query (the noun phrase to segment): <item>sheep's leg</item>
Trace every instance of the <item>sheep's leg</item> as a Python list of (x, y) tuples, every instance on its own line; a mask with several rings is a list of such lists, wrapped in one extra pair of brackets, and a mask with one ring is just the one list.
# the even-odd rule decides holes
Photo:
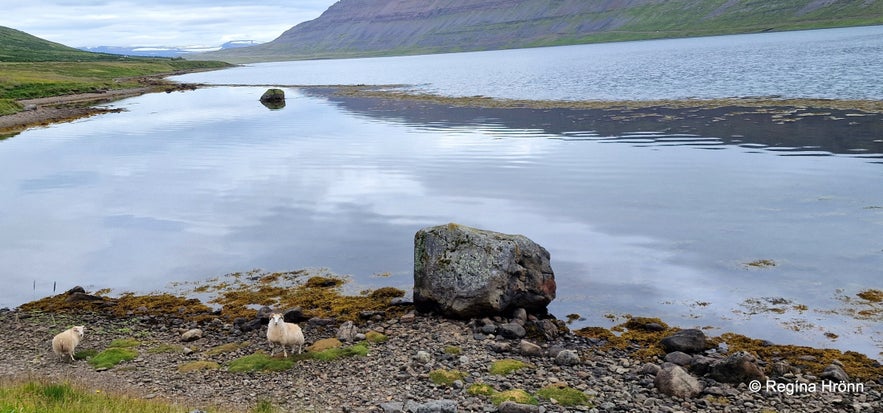
[(282, 346), (283, 350), (284, 358), (287, 358), (287, 350), (285, 345), (283, 344)]
[(75, 361), (74, 355), (72, 351), (69, 355), (70, 355), (71, 361)]

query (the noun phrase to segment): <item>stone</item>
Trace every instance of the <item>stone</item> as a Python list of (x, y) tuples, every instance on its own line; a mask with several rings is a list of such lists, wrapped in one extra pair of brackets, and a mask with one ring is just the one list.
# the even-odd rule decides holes
[(533, 321), (533, 322), (539, 332), (541, 332), (543, 336), (546, 340), (552, 341), (559, 337), (561, 333), (561, 329), (558, 324), (554, 321), (550, 319), (544, 319), (540, 320)]
[(693, 357), (690, 355), (680, 351), (677, 351), (666, 354), (665, 361), (673, 363), (682, 366), (687, 366), (691, 364)]
[(454, 400), (442, 399), (440, 400), (435, 400), (431, 401), (421, 404), (416, 407), (415, 413), (457, 413), (457, 404)]
[(508, 323), (499, 326), (497, 333), (508, 339), (518, 339), (523, 337), (526, 335), (526, 331), (524, 327), (519, 324), (515, 323)]
[(666, 353), (678, 351), (690, 354), (700, 353), (705, 350), (707, 345), (706, 336), (701, 330), (695, 329), (686, 329), (677, 332), (670, 336), (666, 337), (661, 340), (660, 344)]
[(300, 323), (308, 321), (309, 317), (305, 316), (302, 309), (300, 307), (297, 307), (286, 310), (283, 314), (283, 321), (290, 323)]
[(835, 360), (835, 362), (826, 367), (823, 371), (819, 377), (824, 380), (827, 380), (835, 382), (849, 382), (850, 379), (848, 375), (844, 370), (839, 362)]
[(708, 375), (711, 378), (719, 382), (726, 383), (748, 383), (754, 380), (764, 382), (766, 377), (761, 367), (757, 364), (757, 360), (750, 354), (744, 351), (740, 351), (729, 356), (725, 359), (717, 362), (712, 365)]
[(505, 401), (498, 406), (498, 413), (540, 413), (540, 407), (532, 405), (526, 404), (517, 403), (512, 401)]
[(358, 329), (357, 328), (352, 321), (345, 321), (339, 328), (336, 336), (339, 341), (344, 342), (354, 342), (355, 338), (358, 333)]
[(547, 306), (555, 298), (556, 285), (548, 251), (523, 235), (511, 235), (452, 224), (425, 228), (415, 234), (414, 290), (413, 294), (416, 310), (426, 313), (434, 312), (447, 317), (464, 319), (498, 315), (509, 315), (518, 307), (533, 314), (547, 314)]
[(260, 102), (265, 106), (270, 109), (282, 109), (285, 105), (285, 95), (283, 90), (276, 88), (271, 88), (264, 92), (264, 94), (260, 98)]
[(542, 353), (542, 348), (540, 346), (525, 340), (521, 340), (519, 344), (519, 350), (522, 355), (529, 356), (540, 356)]
[(669, 396), (687, 399), (692, 398), (699, 394), (702, 390), (702, 386), (697, 379), (692, 376), (681, 367), (672, 363), (665, 363), (655, 377), (654, 384), (658, 391)]
[(430, 363), (432, 359), (430, 353), (421, 350), (416, 353), (415, 359), (418, 363), (422, 364), (426, 364)]
[(181, 340), (185, 342), (189, 342), (194, 341), (200, 339), (203, 335), (203, 331), (200, 329), (191, 329), (181, 334)]
[(577, 352), (573, 350), (566, 349), (561, 351), (556, 355), (555, 360), (556, 364), (560, 365), (569, 366), (579, 364), (581, 360)]

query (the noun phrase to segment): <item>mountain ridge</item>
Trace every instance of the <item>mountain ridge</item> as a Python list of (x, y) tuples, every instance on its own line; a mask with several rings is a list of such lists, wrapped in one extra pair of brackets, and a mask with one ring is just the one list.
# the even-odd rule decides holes
[(501, 49), (675, 37), (683, 37), (831, 27), (883, 24), (883, 0), (606, 0), (600, 1), (566, 0), (342, 0), (329, 7), (319, 18), (294, 26), (269, 43), (229, 51), (211, 52), (187, 58), (210, 58), (237, 62), (402, 55)]

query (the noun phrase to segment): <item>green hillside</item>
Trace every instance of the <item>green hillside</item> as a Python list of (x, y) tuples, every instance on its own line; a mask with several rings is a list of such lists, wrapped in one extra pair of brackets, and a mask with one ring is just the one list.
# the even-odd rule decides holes
[(120, 60), (122, 56), (94, 53), (83, 51), (57, 43), (42, 39), (21, 31), (6, 27), (0, 25), (0, 62), (34, 62), (57, 61), (97, 61)]

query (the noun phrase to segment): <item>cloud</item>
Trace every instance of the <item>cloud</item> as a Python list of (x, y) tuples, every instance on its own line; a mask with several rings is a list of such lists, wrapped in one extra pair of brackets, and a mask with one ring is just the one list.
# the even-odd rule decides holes
[(269, 41), (279, 36), (282, 32), (303, 21), (315, 19), (336, 0), (313, 0), (299, 1), (267, 0), (260, 2), (236, 0), (32, 0), (4, 5), (5, 10), (0, 17), (0, 25), (20, 30), (45, 39), (76, 47), (113, 46), (170, 46), (219, 45), (226, 41), (242, 39), (246, 40)]

